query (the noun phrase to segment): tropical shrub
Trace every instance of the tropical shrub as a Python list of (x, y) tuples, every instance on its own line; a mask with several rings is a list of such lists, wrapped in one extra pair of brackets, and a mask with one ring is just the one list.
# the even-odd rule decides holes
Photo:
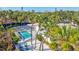
[(49, 43), (49, 47), (53, 50), (56, 50), (57, 48), (57, 43), (55, 41), (51, 41), (53, 42)]
[(12, 39), (15, 44), (17, 44), (19, 40), (19, 36), (18, 38), (13, 32)]
[(73, 46), (68, 43), (69, 42), (64, 42), (63, 44), (62, 42), (61, 49), (63, 51), (70, 51), (74, 50)]

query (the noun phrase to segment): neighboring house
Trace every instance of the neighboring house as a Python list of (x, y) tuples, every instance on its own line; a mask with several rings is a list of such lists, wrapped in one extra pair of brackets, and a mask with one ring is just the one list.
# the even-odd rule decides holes
[(72, 27), (77, 27), (77, 25), (75, 21), (74, 21), (65, 20), (61, 21), (56, 25), (61, 26), (65, 26), (70, 24)]

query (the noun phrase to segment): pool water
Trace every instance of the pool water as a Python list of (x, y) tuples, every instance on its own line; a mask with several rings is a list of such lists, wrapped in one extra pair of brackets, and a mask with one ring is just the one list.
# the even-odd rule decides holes
[(21, 38), (21, 39), (23, 42), (18, 43), (17, 47), (21, 50), (19, 51), (24, 51), (31, 50), (32, 49), (31, 42), (26, 41), (28, 42), (25, 41), (31, 39), (31, 34), (26, 31), (20, 31), (22, 32), (18, 32)]
[(31, 38), (31, 34), (26, 31), (21, 31), (23, 32), (19, 32), (19, 33), (23, 39), (26, 39)]

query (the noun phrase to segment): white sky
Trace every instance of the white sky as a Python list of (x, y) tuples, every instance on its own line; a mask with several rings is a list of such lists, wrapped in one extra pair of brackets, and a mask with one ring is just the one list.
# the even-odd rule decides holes
[(61, 7), (68, 6), (72, 7), (70, 6), (74, 7), (75, 6), (76, 7), (77, 6), (78, 8), (79, 4), (79, 0), (0, 0), (0, 6), (12, 6), (10, 7), (14, 6), (19, 7), (17, 6), (22, 6), (29, 7), (27, 6), (35, 7), (33, 6), (38, 7), (38, 6), (40, 7), (44, 6), (43, 7), (47, 6), (45, 7), (52, 6), (50, 7), (54, 6), (58, 7), (58, 6), (60, 7), (63, 6)]

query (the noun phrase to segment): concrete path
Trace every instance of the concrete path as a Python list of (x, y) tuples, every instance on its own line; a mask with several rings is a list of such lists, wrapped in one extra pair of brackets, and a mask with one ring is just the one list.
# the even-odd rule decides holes
[[(34, 51), (39, 51), (40, 49), (40, 41), (37, 41), (36, 46), (37, 47), (32, 50)], [(45, 44), (43, 44), (43, 49), (44, 47), (43, 51), (51, 51), (49, 47)], [(33, 41), (33, 47), (35, 47), (35, 41)]]

